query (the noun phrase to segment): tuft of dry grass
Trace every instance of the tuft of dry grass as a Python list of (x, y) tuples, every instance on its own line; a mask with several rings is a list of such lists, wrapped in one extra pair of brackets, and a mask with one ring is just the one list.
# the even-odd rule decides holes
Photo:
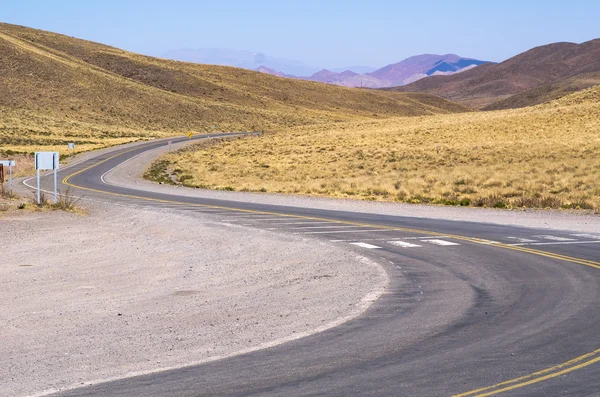
[(190, 186), (241, 191), (265, 191), (406, 202), (495, 207), (579, 208), (600, 210), (600, 85), (544, 105), (513, 110), (339, 123), (291, 128), (276, 134), (268, 134), (258, 138), (246, 138), (165, 155), (154, 165), (156, 173), (169, 180)]

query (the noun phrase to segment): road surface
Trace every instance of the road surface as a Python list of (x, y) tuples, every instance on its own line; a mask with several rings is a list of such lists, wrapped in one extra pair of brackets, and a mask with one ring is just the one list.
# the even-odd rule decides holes
[[(202, 211), (225, 222), (295, 234), (347, 247), (384, 264), (391, 280), (387, 293), (359, 318), (322, 333), (271, 348), (206, 364), (118, 380), (61, 392), (60, 396), (445, 396), (600, 396), (600, 235), (497, 225), (304, 208), (184, 196), (144, 191), (104, 183), (102, 176), (123, 162), (146, 151), (165, 145), (167, 141), (153, 141), (130, 148), (115, 149), (59, 172), (64, 184), (75, 188), (75, 194), (125, 205), (155, 206), (174, 211)], [(171, 139), (175, 144), (188, 138)]]

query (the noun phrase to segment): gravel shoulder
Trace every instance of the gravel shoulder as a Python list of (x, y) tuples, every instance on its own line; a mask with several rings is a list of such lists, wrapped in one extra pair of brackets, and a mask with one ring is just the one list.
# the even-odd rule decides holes
[[(405, 204), (398, 203), (363, 201), (348, 199), (336, 199), (291, 195), (217, 191), (201, 189), (194, 189), (169, 185), (160, 185), (142, 178), (144, 171), (154, 159), (168, 151), (167, 146), (144, 153), (121, 165), (105, 175), (105, 181), (111, 184), (130, 187), (142, 190), (190, 196), (279, 205), (294, 206), (319, 209), (349, 211), (399, 216), (487, 223), (526, 227), (594, 233), (600, 232), (600, 216), (587, 213), (578, 213), (574, 211), (539, 210), (514, 210)], [(173, 150), (186, 146), (187, 142), (179, 145), (173, 145)]]
[(37, 395), (100, 381), (204, 362), (293, 340), (340, 324), (363, 313), (384, 291), (389, 279), (382, 267), (368, 259), (342, 249), (309, 239), (214, 222), (201, 214), (175, 214), (165, 211), (151, 210), (116, 207), (89, 203), (89, 217), (53, 212), (10, 214), (0, 218), (3, 246), (0, 262), (0, 348), (0, 395), (22, 396)]

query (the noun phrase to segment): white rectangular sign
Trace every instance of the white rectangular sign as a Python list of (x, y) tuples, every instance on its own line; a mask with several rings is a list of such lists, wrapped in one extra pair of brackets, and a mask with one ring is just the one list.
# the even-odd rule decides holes
[(35, 152), (35, 170), (59, 170), (59, 162), (60, 156), (58, 152)]
[(68, 148), (70, 149), (74, 149), (75, 147), (75, 143), (68, 143)]
[(16, 162), (13, 160), (0, 160), (0, 165), (2, 165), (8, 167), (14, 167), (16, 166)]

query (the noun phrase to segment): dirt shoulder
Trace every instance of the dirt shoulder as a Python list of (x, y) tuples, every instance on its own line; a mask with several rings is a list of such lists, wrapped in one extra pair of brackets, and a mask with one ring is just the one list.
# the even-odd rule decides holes
[[(566, 210), (529, 210), (515, 209), (511, 210), (501, 209), (442, 206), (366, 201), (347, 199), (335, 199), (292, 195), (242, 192), (230, 192), (188, 188), (169, 185), (161, 185), (142, 179), (144, 171), (154, 159), (168, 151), (167, 146), (143, 154), (121, 165), (105, 175), (105, 181), (112, 184), (136, 188), (137, 189), (182, 195), (230, 200), (333, 210), (361, 212), (398, 216), (488, 223), (559, 230), (566, 230), (590, 233), (600, 233), (600, 216), (582, 212)], [(185, 146), (185, 143), (172, 149)]]
[(92, 382), (187, 365), (264, 347), (301, 337), (339, 324), (362, 313), (383, 291), (389, 280), (380, 266), (353, 253), (308, 239), (211, 222), (200, 214), (175, 214), (94, 204), (89, 206), (89, 217), (63, 213), (11, 213), (1, 218), (3, 250), (0, 260), (0, 301), (7, 303), (0, 306), (0, 353), (3, 363), (0, 367), (0, 395), (25, 396)]

